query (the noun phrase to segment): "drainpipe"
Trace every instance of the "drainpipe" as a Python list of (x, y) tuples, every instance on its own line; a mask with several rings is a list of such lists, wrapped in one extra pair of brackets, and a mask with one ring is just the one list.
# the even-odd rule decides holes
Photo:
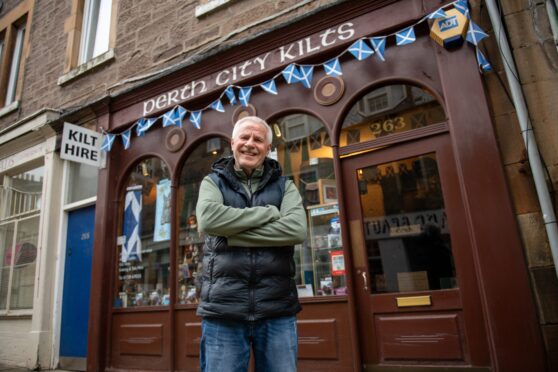
[(502, 57), (506, 75), (511, 91), (513, 103), (516, 109), (519, 122), (523, 138), (528, 154), (528, 159), (532, 172), (546, 230), (557, 277), (558, 277), (558, 228), (548, 186), (546, 182), (544, 168), (540, 156), (537, 144), (530, 121), (525, 101), (519, 81), (514, 77), (518, 76), (513, 57), (508, 42), (508, 38), (502, 24), (502, 20), (497, 6), (495, 0), (486, 0), (487, 7), (494, 32), (496, 36), (496, 40)]

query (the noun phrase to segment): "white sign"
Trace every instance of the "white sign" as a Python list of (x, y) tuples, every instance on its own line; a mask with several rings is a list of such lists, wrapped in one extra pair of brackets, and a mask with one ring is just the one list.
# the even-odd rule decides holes
[(64, 125), (60, 155), (62, 159), (73, 161), (99, 167), (101, 166), (101, 155), (100, 148), (102, 135), (94, 131), (83, 128), (79, 126), (68, 123), (64, 123)]

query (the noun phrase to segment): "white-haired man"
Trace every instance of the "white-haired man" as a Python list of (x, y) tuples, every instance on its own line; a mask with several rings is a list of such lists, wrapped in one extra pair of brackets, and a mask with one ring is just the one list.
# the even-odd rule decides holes
[(253, 116), (241, 119), (234, 125), (231, 143), (233, 156), (221, 159), (214, 163), (211, 173), (202, 180), (196, 211), (200, 231), (206, 234), (204, 249), (200, 299), (197, 314), (203, 317), (200, 362), (202, 371), (247, 371), (252, 348), (257, 371), (296, 372), (297, 344), (296, 314), (300, 309), (294, 277), (293, 246), (305, 240), (307, 231), (307, 221), (300, 194), (293, 182), (283, 177), (278, 162), (267, 157), (271, 148), (272, 136), (271, 128), (264, 120)]

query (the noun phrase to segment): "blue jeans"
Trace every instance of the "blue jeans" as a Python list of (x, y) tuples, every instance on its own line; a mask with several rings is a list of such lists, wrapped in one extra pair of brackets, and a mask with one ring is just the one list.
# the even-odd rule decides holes
[(218, 319), (204, 318), (202, 322), (202, 335), (200, 349), (200, 363), (202, 372), (248, 372), (251, 346), (253, 350), (256, 372), (296, 372), (296, 366), (298, 346), (296, 319), (294, 315), (251, 322), (247, 321), (235, 321)]

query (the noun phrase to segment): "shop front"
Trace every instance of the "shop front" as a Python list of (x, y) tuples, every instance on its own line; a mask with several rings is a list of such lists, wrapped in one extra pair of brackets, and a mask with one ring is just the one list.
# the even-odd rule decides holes
[[(377, 371), (408, 370), (543, 370), (543, 353), (519, 239), (474, 51), (466, 46), (448, 52), (430, 38), (428, 22), (418, 22), (427, 12), (424, 7), (407, 6), (401, 2), (381, 5), (352, 3), (327, 11), (222, 52), (123, 95), (98, 109), (100, 126), (108, 133), (118, 134), (99, 177), (92, 278), (88, 361), (88, 370), (197, 370), (202, 320), (196, 316), (196, 285), (203, 240), (197, 229), (195, 209), (200, 183), (214, 161), (230, 154), (230, 137), (235, 120), (249, 114), (265, 118), (273, 129), (272, 156), (299, 188), (308, 215), (309, 233), (306, 242), (295, 247), (296, 281), (303, 309), (298, 318), (300, 370), (360, 371), (364, 368)], [(385, 53), (360, 60), (343, 51), (360, 38), (389, 34), (414, 24), (415, 41), (402, 47), (387, 38)], [(312, 84), (294, 83), (282, 72), (291, 63), (315, 65), (338, 59), (341, 76), (316, 67), (310, 73)]]

